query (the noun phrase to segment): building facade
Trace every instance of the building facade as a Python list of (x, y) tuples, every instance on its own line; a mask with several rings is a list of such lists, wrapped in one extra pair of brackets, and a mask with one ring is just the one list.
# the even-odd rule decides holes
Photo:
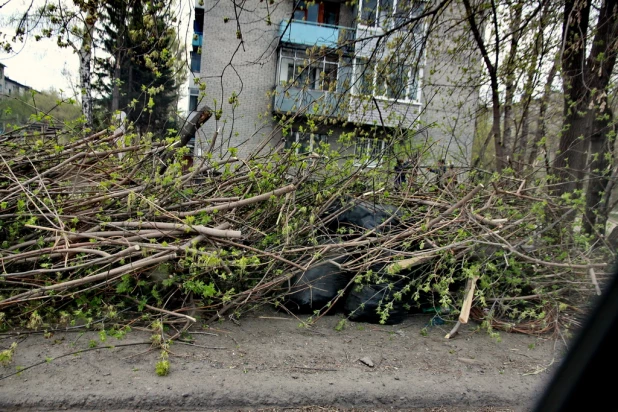
[(202, 156), (216, 130), (220, 152), (235, 146), (240, 157), (246, 157), (265, 143), (271, 145), (299, 143), (302, 150), (310, 150), (322, 141), (334, 145), (343, 134), (353, 143), (346, 149), (359, 158), (379, 158), (393, 139), (412, 139), (427, 149), (434, 158), (446, 158), (462, 166), (470, 161), (479, 88), (472, 86), (478, 63), (474, 55), (462, 49), (468, 45), (450, 22), (461, 21), (457, 10), (440, 10), (441, 24), (429, 27), (427, 13), (433, 5), (431, 1), (397, 0), (360, 0), (356, 5), (340, 0), (307, 3), (287, 0), (244, 3), (242, 8), (232, 1), (196, 0), (191, 57), (191, 68), (196, 80), (189, 88), (189, 111), (206, 105), (214, 110), (215, 116), (198, 131), (195, 141), (195, 155)]
[(4, 70), (6, 66), (0, 63), (0, 96), (9, 96), (24, 93), (32, 89), (28, 86), (24, 85), (9, 78), (5, 75)]

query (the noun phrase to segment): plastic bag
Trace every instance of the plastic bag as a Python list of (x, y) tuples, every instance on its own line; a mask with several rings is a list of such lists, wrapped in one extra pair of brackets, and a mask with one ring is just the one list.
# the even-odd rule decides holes
[(397, 208), (387, 205), (376, 204), (371, 202), (355, 200), (352, 206), (341, 203), (333, 205), (327, 212), (327, 217), (334, 214), (338, 216), (329, 224), (329, 228), (334, 231), (343, 226), (353, 227), (357, 227), (368, 230), (374, 229), (390, 218), (388, 223), (381, 230), (389, 230), (400, 224)]
[[(301, 275), (294, 276), (291, 280), (291, 293), (287, 295), (287, 299), (284, 304), (290, 311), (301, 313), (312, 313), (316, 310), (324, 309), (329, 303), (335, 299), (340, 291), (344, 290), (350, 279), (350, 275), (341, 269), (334, 263), (326, 261), (309, 268), (306, 272)], [(343, 262), (345, 257), (333, 259), (337, 264)]]
[(405, 306), (405, 299), (397, 300), (394, 299), (394, 294), (398, 291), (399, 287), (395, 286), (389, 289), (389, 284), (375, 284), (371, 285), (363, 285), (359, 290), (356, 286), (350, 291), (344, 305), (344, 311), (348, 318), (353, 321), (373, 323), (396, 324), (403, 322), (406, 318), (408, 312)]

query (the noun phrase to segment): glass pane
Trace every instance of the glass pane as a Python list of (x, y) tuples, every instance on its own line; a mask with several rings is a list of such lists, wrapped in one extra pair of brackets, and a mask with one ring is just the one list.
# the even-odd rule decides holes
[(397, 0), (396, 6), (396, 10), (394, 14), (395, 25), (400, 25), (404, 23), (409, 18), (410, 14), (410, 0)]
[(408, 96), (410, 100), (414, 100), (414, 101), (418, 100), (418, 78), (417, 71), (413, 69), (412, 68), (411, 73), (412, 73), (410, 81), (410, 85), (409, 94)]
[(295, 9), (293, 19), (298, 20), (305, 20), (306, 18), (306, 6), (304, 1), (300, 1), (298, 4), (297, 8)]
[(387, 90), (387, 85), (391, 68), (389, 62), (385, 60), (378, 62), (377, 69), (377, 78), (375, 96), (386, 96)]
[(337, 79), (338, 65), (331, 63), (326, 63), (325, 66), (324, 78), (322, 90), (327, 90), (336, 91), (337, 87)]
[(296, 132), (291, 132), (290, 134), (285, 137), (285, 149), (291, 149), (292, 145), (296, 142)]
[(332, 25), (339, 25), (339, 4), (326, 2), (323, 3), (324, 9), (324, 23)]
[(316, 63), (308, 68), (308, 88), (314, 90), (320, 90), (322, 82), (322, 66), (320, 63)]
[(312, 139), (312, 149), (313, 151), (317, 151), (320, 147), (322, 143), (328, 143), (328, 136), (323, 134), (313, 134), (311, 135)]
[(363, 58), (357, 58), (356, 61), (356, 78), (357, 76), (356, 86), (359, 94), (364, 95), (371, 95), (373, 92), (373, 86), (374, 72), (375, 68), (374, 64), (367, 59)]
[(294, 59), (286, 57), (281, 57), (281, 63), (279, 83), (283, 85), (293, 80), (294, 68)]
[(379, 5), (379, 23), (380, 27), (384, 27), (388, 26), (392, 16), (393, 10), (393, 0), (380, 0)]
[(368, 145), (367, 139), (362, 138), (358, 138), (356, 143), (355, 150), (355, 155), (358, 159), (362, 159), (363, 158), (367, 155), (367, 143)]
[(393, 59), (389, 65), (387, 81), (387, 97), (397, 99), (406, 99), (406, 91), (408, 84), (409, 67), (402, 62), (395, 59)]
[(375, 25), (377, 10), (378, 4), (378, 0), (362, 0), (361, 18), (362, 22), (367, 25), (371, 26)]
[(189, 99), (189, 111), (193, 111), (197, 110), (198, 102), (198, 96), (190, 96)]
[(307, 153), (311, 151), (311, 140), (310, 135), (306, 134), (301, 134), (299, 131), (298, 136), (298, 141), (300, 144), (299, 153)]
[(319, 14), (319, 3), (316, 3), (308, 7), (307, 14), (307, 21), (316, 23), (318, 22)]

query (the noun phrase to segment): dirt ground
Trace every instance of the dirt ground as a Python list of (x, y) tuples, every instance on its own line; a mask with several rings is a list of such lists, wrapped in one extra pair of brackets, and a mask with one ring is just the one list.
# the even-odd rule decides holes
[[(154, 374), (159, 351), (149, 348), (150, 333), (133, 330), (120, 340), (110, 336), (103, 342), (96, 332), (55, 332), (53, 336), (4, 334), (0, 336), (0, 349), (7, 349), (12, 342), (19, 342), (12, 364), (0, 367), (0, 410), (93, 410), (106, 411), (135, 410), (166, 411), (189, 410), (286, 410), (310, 411), (355, 410), (405, 410), (442, 412), (481, 411), (525, 411), (531, 408), (566, 352), (562, 341), (501, 332), (501, 341), (497, 342), (472, 323), (463, 326), (454, 340), (443, 339), (451, 324), (426, 327), (431, 317), (427, 315), (410, 316), (403, 324), (387, 326), (348, 322), (342, 331), (334, 330), (342, 316), (323, 317), (313, 328), (300, 327), (298, 319), (267, 309), (241, 319), (239, 326), (228, 321), (209, 329), (194, 327), (191, 332), (192, 344), (176, 342), (171, 347), (169, 376), (161, 377)], [(16, 370), (33, 366), (15, 375)], [(97, 349), (90, 349), (97, 342)]]

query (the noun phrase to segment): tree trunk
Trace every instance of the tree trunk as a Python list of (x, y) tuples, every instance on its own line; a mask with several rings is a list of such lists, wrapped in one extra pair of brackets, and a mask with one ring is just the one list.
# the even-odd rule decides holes
[(82, 43), (78, 53), (80, 61), (79, 73), (80, 79), (80, 87), (82, 95), (82, 112), (84, 116), (86, 127), (91, 128), (93, 124), (92, 99), (92, 88), (91, 79), (92, 71), (91, 67), (94, 29), (96, 21), (96, 6), (92, 0), (85, 5), (86, 9), (86, 18), (84, 24), (84, 29)]
[(520, 4), (514, 4), (511, 9), (511, 26), (510, 24), (511, 40), (509, 55), (506, 64), (504, 114), (504, 123), (502, 139), (502, 145), (505, 149), (505, 153), (509, 153), (511, 161), (513, 159), (516, 151), (516, 142), (512, 140), (512, 127), (514, 123), (513, 108), (513, 102), (516, 86), (516, 77), (515, 73), (517, 64), (516, 62), (517, 58), (518, 46), (522, 31), (520, 27), (523, 8)]
[[(616, 61), (616, 48), (618, 44), (618, 0), (605, 0), (600, 10), (596, 32), (586, 64), (585, 74), (586, 85), (590, 91), (588, 95), (588, 108), (587, 119), (591, 129), (590, 140), (590, 179), (586, 194), (586, 208), (582, 230), (586, 233), (593, 233), (597, 220), (605, 222), (608, 211), (603, 205), (603, 193), (608, 183), (608, 177), (610, 166), (611, 148), (608, 142), (613, 141), (613, 114), (609, 105), (607, 97), (610, 80)], [(599, 231), (604, 235), (604, 227)], [(608, 138), (611, 133), (612, 137)]]
[(113, 81), (112, 97), (111, 108), (112, 114), (119, 110), (120, 93), (119, 86), (118, 82), (120, 81), (121, 71), (120, 52), (118, 52), (115, 59), (115, 63)]
[[(522, 100), (523, 104), (519, 135), (515, 140), (517, 144), (514, 148), (513, 156), (515, 161), (515, 168), (520, 176), (525, 167), (526, 163), (530, 125), (530, 109), (533, 99), (532, 97), (536, 82), (538, 78), (537, 76), (539, 60), (543, 59), (545, 40), (544, 32), (546, 28), (551, 1), (546, 0), (543, 6), (536, 33), (535, 32), (534, 48), (531, 60), (528, 66), (524, 88), (524, 94)], [(550, 84), (549, 92), (552, 84), (554, 75), (547, 80)], [(555, 58), (554, 64), (551, 70), (556, 71)]]
[(537, 126), (533, 142), (532, 143), (528, 160), (529, 168), (529, 172), (533, 170), (534, 162), (538, 154), (538, 148), (546, 134), (546, 125), (545, 118), (551, 94), (551, 89), (558, 70), (558, 57), (557, 55), (548, 74), (544, 89), (544, 91), (539, 103), (539, 113), (537, 121)]
[(588, 109), (588, 89), (586, 85), (583, 64), (586, 54), (586, 42), (588, 30), (591, 2), (587, 0), (566, 0), (564, 9), (562, 66), (564, 89), (564, 113), (563, 132), (559, 144), (559, 150), (553, 162), (553, 172), (557, 179), (558, 184), (552, 189), (552, 193), (559, 196), (565, 193), (571, 193), (582, 187), (586, 161), (586, 145), (589, 131), (586, 113)]
[[(499, 50), (498, 35), (496, 32), (495, 59), (495, 64), (490, 60), (490, 56), (485, 44), (484, 38), (475, 17), (475, 13), (472, 9), (470, 0), (462, 0), (466, 11), (466, 18), (469, 24), (475, 41), (478, 47), (490, 78), (491, 89), (492, 93), (492, 111), (493, 115), (492, 134), (494, 139), (496, 162), (496, 170), (499, 172), (503, 170), (505, 166), (503, 143), (501, 137), (501, 128), (500, 124), (501, 116), (501, 105), (499, 95), (499, 86), (497, 74), (497, 64), (499, 57), (497, 51)], [(495, 19), (496, 9), (492, 10)]]
[(609, 142), (614, 140), (607, 138), (608, 134), (613, 133), (613, 112), (608, 108), (602, 116), (596, 116), (593, 122), (593, 128), (594, 132), (590, 140), (590, 151), (592, 160), (590, 166), (590, 175), (586, 197), (586, 209), (584, 218), (582, 224), (582, 232), (589, 234), (595, 233), (597, 223), (598, 225), (598, 231), (600, 235), (605, 235), (605, 225), (609, 211), (607, 209), (607, 205), (604, 201), (604, 192), (608, 185), (611, 164), (610, 159), (611, 150)]

